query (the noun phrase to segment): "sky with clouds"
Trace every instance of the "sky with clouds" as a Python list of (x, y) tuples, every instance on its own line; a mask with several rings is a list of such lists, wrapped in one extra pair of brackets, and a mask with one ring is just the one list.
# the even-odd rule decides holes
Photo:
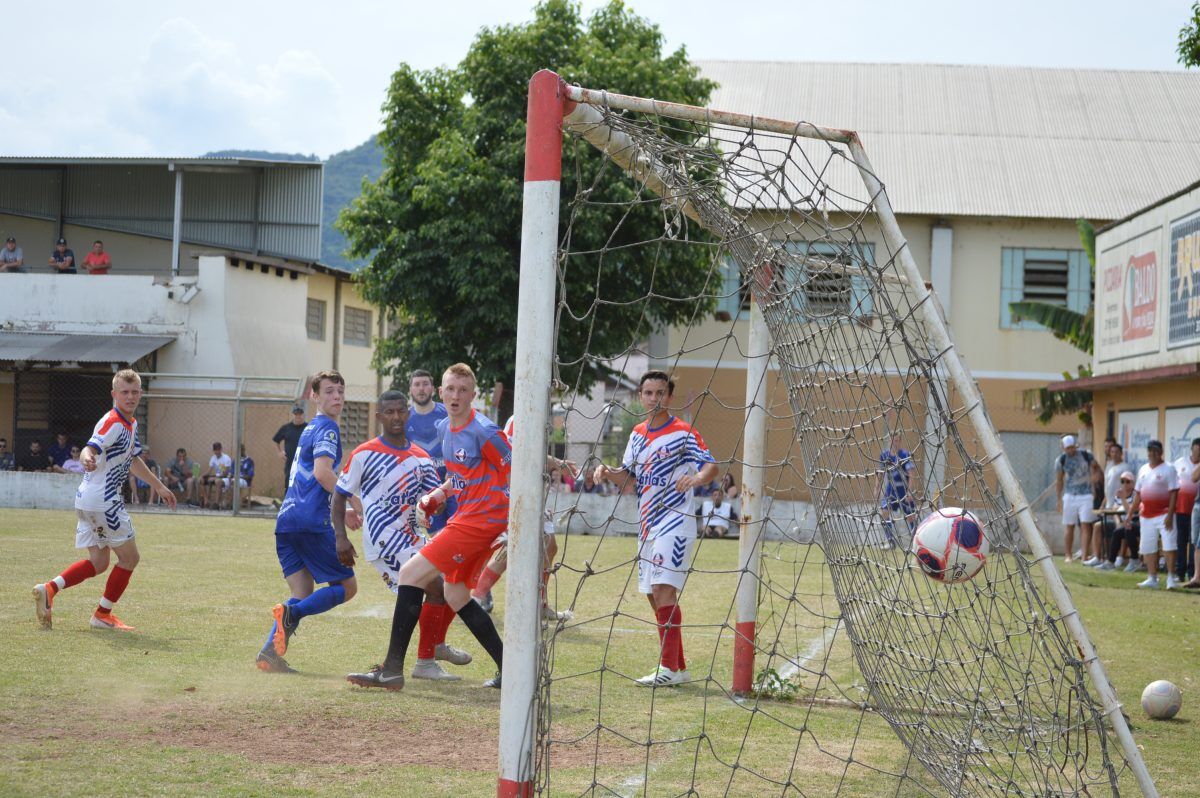
[[(275, 2), (63, 0), (59, 3), (11, 4), (4, 12), (0, 67), (0, 154), (34, 156), (194, 155), (229, 148), (329, 154), (357, 145), (378, 129), (381, 105), (391, 73), (401, 61), (422, 69), (459, 62), (478, 29), (530, 19), (533, 0), (457, 0), (440, 3), (360, 0)], [(736, 3), (705, 0), (628, 0), (627, 5), (661, 26), (671, 49), (685, 44), (693, 58), (995, 64), (1124, 69), (1175, 70), (1177, 33), (1190, 15), (1190, 1), (1022, 0), (984, 3), (973, 0), (849, 0), (741, 0)], [(583, 0), (585, 12), (598, 7), (598, 0)]]

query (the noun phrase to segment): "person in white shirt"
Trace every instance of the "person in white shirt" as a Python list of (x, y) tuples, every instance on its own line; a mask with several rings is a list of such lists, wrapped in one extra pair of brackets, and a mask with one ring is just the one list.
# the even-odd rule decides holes
[(701, 514), (701, 529), (704, 537), (727, 537), (730, 525), (732, 505), (725, 501), (725, 490), (719, 486), (711, 492), (711, 498), (703, 502)]
[(1174, 571), (1177, 546), (1177, 535), (1173, 522), (1178, 490), (1178, 475), (1174, 466), (1163, 461), (1163, 444), (1156, 439), (1147, 443), (1147, 463), (1140, 468), (1136, 479), (1134, 499), (1124, 521), (1131, 524), (1134, 507), (1139, 506), (1141, 525), (1139, 552), (1145, 563), (1149, 574), (1146, 580), (1138, 584), (1139, 588), (1157, 589), (1159, 585), (1158, 576), (1158, 552), (1160, 545), (1166, 559), (1167, 589), (1179, 587)]
[(220, 509), (224, 491), (226, 487), (227, 479), (232, 473), (233, 462), (230, 456), (224, 453), (220, 442), (215, 442), (212, 447), (213, 453), (210, 458), (208, 471), (202, 478), (202, 482), (206, 489), (203, 493), (207, 498), (207, 506), (216, 509)]

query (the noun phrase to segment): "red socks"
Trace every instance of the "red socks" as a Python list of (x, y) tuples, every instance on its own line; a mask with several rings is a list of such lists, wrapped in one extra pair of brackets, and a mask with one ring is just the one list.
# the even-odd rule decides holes
[(661, 643), (661, 665), (674, 671), (682, 670), (685, 666), (680, 625), (682, 621), (682, 614), (678, 605), (669, 605), (658, 608), (656, 612)]
[(103, 597), (100, 602), (97, 611), (103, 614), (110, 612), (113, 606), (120, 598), (128, 585), (133, 572), (120, 566), (114, 566), (107, 581)]
[(490, 591), (497, 581), (501, 578), (502, 574), (495, 571), (490, 567), (485, 567), (478, 578), (476, 587), (472, 591), (471, 595), (475, 598), (482, 599)]
[(51, 584), (55, 584), (56, 589), (63, 589), (71, 587), (95, 576), (97, 572), (91, 561), (87, 559), (83, 559), (74, 563), (66, 568), (59, 576), (62, 581), (61, 585), (57, 584), (57, 580), (52, 580)]
[(419, 626), (418, 658), (428, 660), (434, 658), (436, 646), (439, 641), (438, 636), (442, 626), (442, 610), (448, 605), (440, 604), (431, 604), (427, 602), (422, 604), (421, 610), (418, 622)]
[(444, 643), (448, 628), (457, 616), (457, 613), (447, 604), (441, 605), (442, 615), (439, 633), (435, 642), (438, 644)]

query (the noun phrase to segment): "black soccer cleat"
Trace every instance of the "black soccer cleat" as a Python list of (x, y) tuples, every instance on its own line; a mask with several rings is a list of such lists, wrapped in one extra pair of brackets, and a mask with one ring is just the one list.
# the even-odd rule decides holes
[(376, 665), (369, 671), (365, 673), (351, 673), (346, 676), (347, 681), (358, 686), (372, 688), (380, 688), (393, 691), (401, 690), (404, 686), (403, 668), (395, 671), (386, 669), (380, 665)]
[(256, 662), (256, 666), (259, 670), (270, 673), (277, 673), (294, 674), (298, 672), (290, 666), (284, 658), (280, 656), (270, 649), (264, 649), (257, 654)]
[(502, 675), (499, 670), (494, 677), (484, 682), (482, 686), (500, 690), (502, 687)]

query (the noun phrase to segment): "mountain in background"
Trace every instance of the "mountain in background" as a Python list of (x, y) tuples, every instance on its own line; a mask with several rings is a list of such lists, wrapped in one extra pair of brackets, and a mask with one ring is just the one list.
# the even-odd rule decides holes
[[(375, 181), (383, 171), (383, 155), (373, 135), (361, 145), (332, 155), (324, 165), (322, 251), (320, 260), (327, 265), (354, 270), (364, 265), (365, 261), (348, 259), (342, 254), (347, 244), (345, 236), (333, 226), (341, 210), (360, 194), (363, 177)], [(208, 152), (204, 157), (235, 157), (256, 159), (296, 161), (320, 161), (317, 156), (298, 153), (283, 153), (254, 150), (231, 150)]]

